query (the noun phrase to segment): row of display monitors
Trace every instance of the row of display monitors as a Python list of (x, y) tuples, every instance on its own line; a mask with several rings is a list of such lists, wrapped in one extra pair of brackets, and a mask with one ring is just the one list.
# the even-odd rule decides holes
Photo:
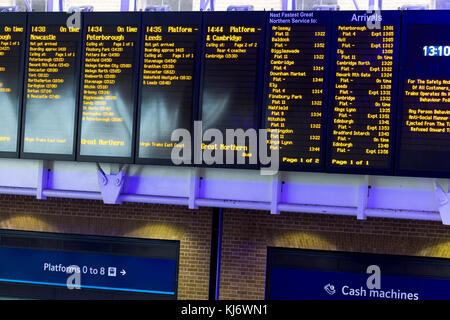
[[(85, 13), (74, 18), (64, 13), (0, 13), (0, 156), (34, 159), (67, 160), (171, 165), (173, 151), (177, 151), (193, 165), (211, 165), (200, 155), (206, 151), (211, 155), (222, 151), (244, 159), (244, 163), (226, 161), (221, 167), (238, 168), (256, 168), (261, 165), (258, 154), (251, 146), (250, 139), (225, 139), (228, 129), (267, 129), (267, 136), (260, 140), (259, 147), (279, 152), (280, 170), (318, 171), (365, 174), (450, 177), (450, 107), (450, 11), (384, 11), (371, 14), (364, 12), (278, 12), (211, 12)], [(190, 133), (190, 140), (182, 139), (184, 133)], [(223, 134), (224, 139), (218, 139), (214, 132)], [(191, 143), (195, 152), (187, 151)]]

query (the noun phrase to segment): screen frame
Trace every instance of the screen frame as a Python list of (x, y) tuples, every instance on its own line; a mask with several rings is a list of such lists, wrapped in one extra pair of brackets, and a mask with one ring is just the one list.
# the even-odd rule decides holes
[[(81, 62), (80, 58), (81, 54), (82, 30), (80, 27), (78, 43), (76, 51), (74, 83), (75, 84), (73, 94), (75, 95), (74, 116), (74, 131), (71, 154), (42, 153), (24, 152), (24, 144), (26, 116), (27, 99), (26, 88), (28, 69), (29, 64), (28, 60), (29, 56), (29, 37), (31, 33), (31, 27), (36, 24), (49, 25), (64, 25), (70, 15), (62, 12), (31, 12), (28, 14), (27, 33), (27, 42), (26, 47), (23, 78), (24, 76), (23, 106), (21, 126), (21, 135), (20, 158), (26, 159), (47, 160), (75, 161), (77, 143), (78, 119), (80, 91), (80, 84)], [(83, 17), (80, 14), (80, 20)]]
[[(141, 38), (141, 12), (83, 12), (82, 37), (82, 41), (79, 94), (78, 114), (77, 149), (76, 160), (82, 162), (118, 163), (125, 164), (133, 164), (135, 155), (136, 137), (137, 106), (138, 96), (138, 80), (140, 64)], [(135, 63), (133, 69), (132, 80), (133, 109), (132, 124), (132, 132), (130, 140), (130, 146), (131, 148), (129, 157), (104, 156), (80, 155), (81, 145), (82, 113), (82, 101), (84, 77), (83, 72), (85, 64), (85, 56), (87, 27), (90, 25), (103, 25), (107, 26), (128, 25), (136, 25), (138, 29), (134, 58)], [(114, 23), (119, 20), (121, 24)]]
[(17, 112), (18, 110), (17, 119), (17, 133), (16, 151), (12, 152), (0, 151), (0, 158), (19, 158), (20, 153), (22, 124), (22, 118), (24, 83), (24, 77), (19, 75), (24, 75), (24, 63), (26, 49), (28, 41), (27, 40), (27, 26), (28, 14), (25, 12), (13, 12), (11, 13), (0, 13), (0, 25), (5, 25), (22, 23), (23, 25), (24, 31), (22, 35), (22, 42), (21, 51), (20, 62), (22, 62), (19, 67), (18, 88), (17, 86), (18, 92), (17, 98), (18, 100)]
[[(397, 116), (396, 153), (394, 171), (396, 176), (418, 177), (439, 178), (450, 178), (450, 171), (440, 170), (442, 171), (422, 170), (418, 170), (400, 169), (400, 151), (402, 133), (403, 111), (403, 97), (404, 85), (403, 80), (406, 73), (405, 71), (406, 67), (403, 57), (406, 53), (407, 45), (407, 28), (408, 24), (417, 25), (450, 24), (449, 19), (450, 10), (407, 10), (403, 12), (402, 19), (402, 28), (401, 51), (400, 59), (401, 63), (399, 73), (398, 97)], [(413, 23), (417, 21), (421, 23)]]
[(141, 44), (139, 62), (138, 107), (137, 111), (136, 132), (135, 159), (135, 164), (152, 165), (158, 165), (182, 167), (193, 167), (194, 153), (191, 151), (191, 164), (184, 164), (176, 165), (169, 159), (151, 158), (139, 156), (139, 148), (141, 129), (140, 131), (142, 107), (143, 86), (142, 82), (143, 76), (144, 43), (145, 31), (146, 26), (150, 26), (156, 24), (160, 24), (164, 26), (169, 25), (172, 20), (177, 24), (192, 25), (198, 26), (198, 35), (196, 49), (196, 54), (194, 64), (193, 87), (192, 95), (193, 101), (191, 108), (191, 116), (190, 120), (191, 124), (190, 130), (191, 134), (191, 146), (193, 146), (194, 138), (193, 139), (194, 121), (198, 115), (198, 111), (200, 92), (200, 78), (202, 45), (203, 27), (203, 14), (200, 12), (172, 12), (143, 12), (141, 20), (141, 33), (140, 38)]
[[(260, 43), (258, 54), (258, 62), (255, 69), (257, 73), (257, 80), (255, 84), (255, 109), (254, 128), (258, 133), (261, 126), (262, 98), (263, 90), (265, 44), (266, 20), (266, 11), (207, 11), (203, 13), (202, 39), (201, 64), (198, 111), (196, 121), (202, 121), (203, 99), (205, 76), (205, 66), (206, 42), (207, 28), (210, 23), (226, 26), (235, 24), (248, 25), (254, 25), (261, 28)], [(202, 163), (195, 166), (206, 168), (241, 169), (256, 170), (260, 169), (260, 164), (258, 155), (256, 155), (256, 164), (236, 164), (229, 165), (225, 164), (215, 164), (209, 165), (204, 162), (202, 156)], [(195, 150), (195, 140), (194, 143), (194, 162), (199, 151)], [(257, 148), (259, 153), (259, 140), (258, 138)], [(202, 125), (202, 141), (204, 131)], [(226, 152), (224, 152), (224, 161), (226, 157)], [(242, 20), (246, 23), (241, 23)]]
[(367, 175), (379, 175), (390, 176), (394, 175), (395, 148), (396, 136), (395, 138), (396, 128), (396, 122), (398, 98), (398, 85), (400, 57), (400, 42), (402, 31), (401, 26), (402, 12), (397, 10), (385, 10), (380, 12), (388, 21), (383, 23), (395, 25), (397, 31), (394, 35), (394, 45), (392, 86), (392, 94), (390, 118), (390, 143), (389, 150), (390, 154), (389, 167), (385, 169), (375, 168), (339, 167), (331, 165), (332, 134), (333, 116), (333, 108), (335, 92), (335, 79), (338, 41), (337, 36), (337, 26), (345, 24), (364, 25), (364, 22), (351, 22), (350, 17), (354, 14), (363, 14), (367, 11), (343, 11), (333, 12), (332, 21), (332, 48), (330, 66), (329, 97), (328, 101), (327, 124), (327, 138), (326, 149), (325, 172), (330, 173), (358, 174)]
[[(166, 257), (161, 257), (158, 259), (176, 259), (176, 264), (174, 289), (174, 294), (172, 297), (175, 301), (178, 297), (180, 260), (180, 252), (181, 246), (179, 240), (167, 240), (111, 236), (74, 234), (70, 233), (41, 232), (5, 229), (0, 229), (0, 247), (5, 248), (27, 249), (32, 250), (55, 251), (90, 254), (94, 254), (105, 255), (112, 254), (116, 256), (129, 256), (145, 258), (159, 258), (154, 254), (142, 255), (110, 252), (115, 245), (124, 248), (128, 246), (138, 246), (138, 250), (143, 250), (146, 246), (150, 250), (154, 249), (163, 250), (164, 246), (170, 250), (174, 250), (175, 254), (172, 258)], [(90, 292), (99, 293), (111, 294), (120, 299), (143, 299), (150, 297), (157, 299), (166, 299), (169, 297), (156, 294), (136, 294), (131, 292), (117, 293), (106, 290), (89, 289), (83, 288), (83, 291), (89, 295)], [(28, 285), (23, 288), (37, 288), (48, 296), (54, 288), (52, 286), (40, 285)], [(67, 249), (66, 246), (71, 243), (76, 247), (84, 243), (94, 249)], [(12, 239), (12, 241), (23, 242), (19, 245), (4, 245), (5, 238)], [(21, 284), (12, 284), (12, 287), (21, 287)], [(106, 249), (104, 250), (98, 250), (98, 246)]]
[[(267, 129), (266, 121), (268, 113), (267, 107), (268, 105), (268, 95), (269, 89), (268, 84), (270, 81), (269, 70), (270, 72), (270, 58), (271, 44), (270, 27), (277, 24), (269, 24), (270, 13), (295, 12), (314, 13), (314, 18), (320, 19), (320, 22), (316, 24), (307, 23), (289, 24), (284, 24), (287, 25), (305, 26), (324, 25), (326, 29), (325, 43), (328, 44), (331, 42), (332, 22), (332, 13), (329, 11), (295, 11), (271, 11), (266, 13), (266, 27), (265, 50), (264, 80), (262, 100), (260, 125), (262, 129)], [(330, 76), (329, 68), (330, 62), (331, 50), (330, 45), (325, 45), (324, 74), (324, 79), (322, 99), (323, 106), (322, 108), (323, 112), (321, 122), (321, 137), (320, 148), (321, 146), (320, 158), (321, 164), (318, 166), (313, 166), (294, 164), (282, 164), (280, 161), (280, 171), (289, 172), (325, 172), (326, 143), (327, 139), (327, 127), (328, 95)], [(265, 168), (262, 164), (260, 168)]]

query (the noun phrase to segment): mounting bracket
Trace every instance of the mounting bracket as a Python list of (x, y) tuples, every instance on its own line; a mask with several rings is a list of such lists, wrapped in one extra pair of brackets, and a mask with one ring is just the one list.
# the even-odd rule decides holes
[(121, 204), (120, 195), (123, 188), (127, 170), (128, 170), (128, 165), (123, 165), (119, 168), (119, 172), (117, 173), (110, 172), (110, 174), (106, 174), (101, 167), (99, 163), (97, 163), (97, 173), (99, 188), (101, 192), (103, 199), (104, 204)]

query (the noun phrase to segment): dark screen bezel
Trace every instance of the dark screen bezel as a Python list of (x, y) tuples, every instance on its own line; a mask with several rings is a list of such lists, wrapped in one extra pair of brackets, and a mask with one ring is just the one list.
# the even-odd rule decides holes
[(394, 167), (395, 149), (394, 144), (395, 142), (397, 106), (398, 100), (398, 76), (400, 51), (401, 21), (401, 11), (387, 10), (382, 12), (383, 20), (380, 24), (387, 23), (395, 26), (397, 31), (394, 35), (394, 48), (391, 107), (390, 118), (391, 119), (389, 152), (390, 154), (389, 167), (385, 169), (379, 168), (373, 168), (339, 167), (331, 165), (332, 135), (333, 107), (335, 92), (335, 79), (338, 41), (337, 40), (337, 29), (338, 25), (347, 24), (363, 25), (366, 23), (356, 22), (351, 22), (351, 18), (354, 14), (359, 15), (368, 14), (364, 11), (350, 11), (334, 12), (332, 22), (332, 47), (330, 69), (329, 96), (328, 102), (327, 123), (327, 138), (326, 151), (325, 172), (330, 173), (358, 174), (369, 175), (379, 175), (392, 176), (394, 173)]
[[(324, 172), (325, 168), (325, 151), (327, 136), (327, 132), (326, 127), (327, 123), (328, 95), (330, 76), (329, 69), (331, 49), (329, 44), (331, 41), (331, 27), (332, 17), (331, 12), (323, 11), (273, 11), (267, 12), (266, 21), (266, 33), (264, 77), (263, 98), (260, 123), (261, 123), (261, 128), (267, 129), (267, 122), (266, 120), (268, 113), (267, 107), (268, 103), (268, 89), (269, 78), (271, 41), (270, 36), (270, 13), (273, 12), (277, 13), (284, 12), (299, 12), (314, 13), (314, 19), (319, 19), (318, 23), (313, 24), (309, 23), (299, 23), (294, 25), (303, 25), (307, 26), (320, 25), (324, 25), (326, 28), (325, 42), (324, 79), (322, 100), (323, 106), (322, 108), (323, 112), (321, 122), (321, 140), (320, 145), (321, 149), (320, 156), (320, 165), (292, 164), (285, 163), (285, 164), (280, 163), (280, 171), (305, 172)], [(260, 168), (265, 168), (262, 164)]]
[(401, 169), (400, 166), (401, 140), (402, 133), (403, 111), (403, 96), (404, 84), (403, 80), (405, 75), (405, 70), (407, 67), (403, 58), (404, 55), (408, 54), (407, 49), (407, 33), (408, 25), (418, 25), (449, 24), (450, 14), (450, 10), (428, 10), (408, 11), (409, 10), (403, 12), (402, 19), (402, 31), (400, 64), (398, 94), (397, 121), (396, 149), (395, 166), (395, 176), (419, 177), (440, 178), (450, 178), (450, 171), (440, 170), (419, 170)]
[[(140, 157), (139, 152), (141, 115), (143, 90), (142, 89), (143, 65), (144, 53), (142, 49), (144, 45), (145, 30), (146, 26), (150, 26), (156, 24), (166, 26), (173, 23), (181, 25), (195, 25), (198, 29), (198, 35), (196, 49), (196, 55), (194, 63), (193, 88), (192, 96), (191, 117), (190, 121), (191, 125), (190, 129), (191, 135), (191, 146), (193, 146), (193, 136), (194, 120), (197, 116), (199, 100), (200, 66), (201, 56), (202, 34), (202, 28), (203, 16), (201, 12), (142, 12), (141, 41), (142, 46), (140, 54), (139, 83), (138, 105), (136, 130), (135, 161), (136, 164), (153, 165), (176, 166), (171, 159)], [(193, 162), (193, 153), (191, 153), (191, 165), (187, 164), (182, 164), (178, 166), (192, 166)]]
[[(253, 25), (261, 29), (260, 40), (260, 44), (258, 54), (258, 62), (256, 66), (257, 78), (255, 85), (256, 92), (255, 97), (255, 110), (254, 129), (258, 131), (260, 129), (261, 121), (263, 82), (265, 44), (266, 18), (266, 12), (262, 11), (236, 11), (214, 12), (207, 11), (203, 13), (202, 42), (201, 65), (200, 88), (198, 114), (196, 120), (202, 121), (203, 99), (203, 88), (205, 73), (205, 55), (206, 51), (205, 40), (207, 33), (207, 27), (211, 24), (228, 26), (229, 25)], [(200, 167), (234, 169), (246, 169), (255, 170), (260, 168), (259, 158), (256, 154), (256, 164), (217, 164), (208, 165), (202, 160), (202, 164), (196, 165)], [(194, 160), (197, 151), (194, 143)], [(257, 146), (259, 151), (259, 140)], [(224, 151), (224, 161), (226, 156)], [(202, 136), (203, 138), (203, 129)]]
[[(72, 154), (42, 153), (24, 152), (24, 144), (26, 116), (27, 98), (25, 83), (27, 83), (29, 47), (29, 41), (27, 41), (25, 57), (24, 82), (23, 103), (22, 120), (21, 137), (20, 158), (28, 159), (47, 160), (75, 161), (77, 143), (78, 111), (80, 87), (80, 61), (82, 33), (81, 29), (80, 29), (75, 62), (74, 66), (75, 70), (74, 81), (75, 85), (74, 87), (75, 103), (74, 107), (75, 111), (74, 116), (73, 130), (74, 132), (72, 146)], [(27, 40), (28, 40), (31, 33), (31, 27), (36, 24), (43, 25), (65, 25), (70, 15), (62, 12), (54, 12), (50, 13), (46, 12), (31, 12), (28, 14), (27, 35)]]
[(19, 24), (23, 26), (24, 30), (22, 37), (21, 55), (20, 60), (22, 62), (19, 67), (18, 82), (17, 109), (18, 113), (17, 118), (17, 133), (16, 151), (10, 152), (0, 151), (0, 158), (19, 158), (21, 141), (21, 135), (23, 99), (24, 78), (20, 75), (24, 75), (24, 65), (23, 63), (25, 55), (25, 51), (27, 44), (27, 13), (21, 12), (14, 12), (12, 13), (0, 13), (0, 25), (11, 25), (9, 24), (17, 25)]

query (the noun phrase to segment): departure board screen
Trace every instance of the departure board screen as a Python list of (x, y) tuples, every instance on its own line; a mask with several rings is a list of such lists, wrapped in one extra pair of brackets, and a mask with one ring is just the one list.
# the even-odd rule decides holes
[(193, 12), (185, 12), (181, 13), (173, 12), (145, 12), (143, 18), (140, 82), (140, 98), (138, 116), (137, 162), (151, 164), (171, 164), (171, 154), (174, 148), (181, 148), (185, 146), (177, 141), (171, 141), (172, 132), (177, 129), (192, 131), (194, 108), (198, 103), (198, 72), (200, 57), (201, 23), (201, 13)]
[(139, 38), (140, 13), (118, 12), (116, 13), (87, 13), (84, 17), (84, 40), (82, 75), (82, 79), (80, 91), (80, 116), (78, 150), (78, 159), (84, 161), (97, 161), (129, 163), (133, 161), (134, 155), (135, 113), (137, 101)]
[(75, 160), (75, 153), (76, 117), (79, 77), (79, 66), (81, 38), (80, 28), (67, 27), (68, 14), (63, 13), (30, 13), (28, 19), (27, 47), (26, 58), (24, 104), (22, 133), (21, 158), (38, 158)]
[[(202, 89), (201, 97), (200, 116), (204, 136), (202, 147), (203, 153), (211, 152), (213, 161), (209, 162), (204, 156), (203, 164), (230, 167), (250, 167), (257, 165), (257, 150), (250, 150), (250, 139), (226, 139), (226, 129), (235, 130), (240, 129), (245, 132), (249, 129), (258, 129), (259, 110), (261, 102), (262, 91), (263, 47), (265, 16), (265, 12), (204, 12), (203, 36)], [(209, 139), (209, 134), (214, 135), (210, 129), (215, 129), (222, 133), (221, 139)], [(227, 152), (233, 155), (233, 160), (225, 159)], [(218, 155), (223, 154), (223, 161)]]
[(0, 155), (4, 157), (18, 157), (19, 129), (20, 113), (21, 109), (23, 73), (23, 65), (25, 41), (26, 13), (0, 13), (0, 108), (1, 112), (0, 121)]
[(400, 35), (400, 21), (401, 13), (396, 11), (384, 11), (371, 14), (363, 12), (335, 12), (333, 18), (333, 41), (331, 69), (330, 93), (327, 146), (327, 172), (333, 172), (376, 174), (393, 174), (393, 142), (395, 109), (397, 101), (398, 58)]
[(324, 158), (327, 94), (328, 86), (328, 71), (331, 31), (331, 13), (319, 11), (309, 12), (274, 12), (267, 13), (265, 84), (263, 126), (268, 130), (268, 148), (272, 150), (279, 149), (279, 161), (281, 170), (300, 170), (317, 171), (324, 169)]
[(397, 149), (397, 160), (396, 173), (402, 175), (437, 177), (450, 177), (450, 163), (449, 159), (450, 151), (450, 28), (449, 11), (433, 11), (404, 12), (402, 38), (402, 60), (400, 84)]

